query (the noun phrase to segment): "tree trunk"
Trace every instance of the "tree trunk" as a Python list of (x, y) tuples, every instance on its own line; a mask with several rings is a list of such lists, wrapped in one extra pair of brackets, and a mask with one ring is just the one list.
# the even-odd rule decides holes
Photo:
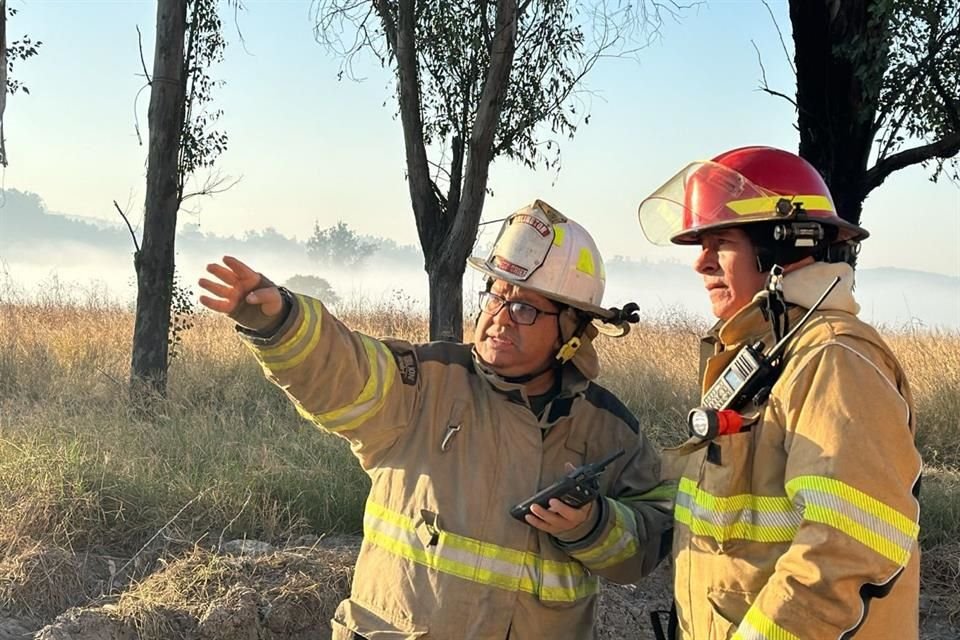
[(174, 248), (177, 214), (180, 204), (178, 196), (178, 159), (184, 118), (185, 98), (184, 39), (186, 26), (187, 0), (158, 0), (155, 54), (148, 115), (149, 133), (147, 180), (142, 247), (135, 257), (138, 289), (131, 369), (131, 394), (138, 399), (146, 389), (165, 395), (168, 358), (168, 341), (174, 267)]
[[(857, 67), (862, 66), (882, 75), (886, 57), (885, 22), (876, 18), (872, 26), (869, 8), (874, 2), (869, 0), (789, 0), (796, 54), (798, 122), (800, 137), (799, 153), (820, 171), (832, 193), (840, 217), (856, 224), (860, 223), (863, 201), (867, 194), (865, 178), (873, 141), (880, 82), (865, 82), (862, 71), (858, 76)], [(852, 42), (873, 43), (873, 47), (860, 46), (857, 61), (853, 61), (848, 49)]]
[(454, 342), (461, 342), (463, 338), (463, 299), (462, 284), (465, 267), (465, 261), (458, 264), (435, 265), (433, 270), (428, 272), (430, 325), (429, 324), (430, 339)]

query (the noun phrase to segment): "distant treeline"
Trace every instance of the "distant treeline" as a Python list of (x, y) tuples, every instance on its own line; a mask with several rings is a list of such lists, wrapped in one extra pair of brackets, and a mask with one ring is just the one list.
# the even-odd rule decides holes
[[(261, 230), (247, 230), (238, 237), (205, 233), (195, 224), (184, 224), (177, 236), (177, 250), (202, 255), (240, 254), (262, 252), (291, 256), (311, 256), (323, 263), (323, 255), (336, 256), (337, 250), (330, 251), (316, 243), (342, 243), (341, 250), (352, 249), (359, 245), (370, 248), (368, 255), (370, 262), (396, 264), (422, 269), (423, 257), (419, 247), (399, 244), (392, 239), (358, 234), (341, 221), (335, 226), (323, 230), (316, 224), (312, 237), (304, 241), (284, 235), (271, 227)], [(62, 241), (87, 245), (103, 250), (133, 252), (133, 242), (129, 232), (122, 224), (80, 219), (65, 213), (49, 211), (42, 198), (34, 193), (11, 189), (0, 192), (0, 258), (4, 249), (29, 243)]]

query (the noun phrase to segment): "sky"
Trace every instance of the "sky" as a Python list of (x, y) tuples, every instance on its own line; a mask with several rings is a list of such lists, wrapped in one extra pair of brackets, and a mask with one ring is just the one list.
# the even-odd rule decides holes
[[(562, 169), (558, 172), (533, 171), (503, 159), (492, 166), (483, 219), (494, 220), (540, 197), (590, 230), (606, 258), (619, 255), (639, 260), (691, 262), (690, 249), (652, 247), (643, 237), (635, 216), (639, 201), (690, 161), (706, 159), (734, 146), (765, 144), (795, 150), (798, 144), (793, 106), (758, 90), (761, 74), (754, 43), (760, 52), (770, 86), (787, 94), (795, 92), (792, 72), (770, 15), (760, 1), (712, 2), (663, 27), (661, 37), (635, 59), (602, 60), (587, 79), (591, 121), (562, 143)], [(402, 244), (418, 243), (404, 175), (404, 150), (390, 74), (368, 55), (354, 68), (364, 81), (337, 80), (340, 61), (314, 40), (311, 3), (244, 0), (245, 10), (225, 20), (226, 59), (210, 73), (226, 83), (215, 91), (216, 106), (224, 111), (219, 127), (229, 134), (229, 147), (217, 163), (220, 171), (241, 181), (226, 193), (195, 202), (179, 221), (199, 225), (203, 232), (240, 236), (245, 230), (271, 228), (305, 240), (317, 224), (324, 228), (342, 220), (361, 233), (391, 238)], [(2, 173), (2, 186), (39, 193), (49, 210), (117, 222), (114, 199), (138, 221), (143, 210), (146, 147), (139, 145), (134, 127), (136, 113), (145, 139), (149, 90), (135, 96), (144, 84), (136, 31), (139, 25), (148, 67), (152, 58), (155, 3), (138, 1), (8, 0), (20, 12), (8, 22), (8, 39), (27, 34), (43, 43), (39, 56), (18, 64), (14, 73), (31, 91), (9, 98), (4, 123), (10, 166)], [(922, 167), (915, 167), (893, 174), (865, 203), (862, 223), (873, 233), (861, 252), (861, 267), (900, 267), (960, 277), (960, 187), (945, 179), (933, 185)], [(791, 47), (786, 1), (769, 3)], [(482, 230), (495, 235), (496, 224)]]

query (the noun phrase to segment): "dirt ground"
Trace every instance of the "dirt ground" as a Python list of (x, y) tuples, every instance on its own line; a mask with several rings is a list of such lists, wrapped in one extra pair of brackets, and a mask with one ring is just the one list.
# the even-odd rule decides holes
[[(155, 640), (175, 638), (187, 640), (313, 640), (329, 638), (330, 630), (327, 622), (338, 602), (347, 594), (360, 538), (334, 538), (322, 540), (309, 536), (282, 550), (251, 541), (235, 541), (224, 545), (218, 554), (193, 548), (172, 558), (138, 562), (143, 572), (135, 579), (117, 570), (128, 565), (125, 560), (111, 557), (76, 556), (62, 550), (29, 545), (19, 557), (6, 557), (0, 563), (0, 640)], [(670, 599), (670, 566), (664, 565), (637, 586), (603, 585), (598, 616), (599, 640), (651, 640), (650, 611), (667, 610)], [(924, 595), (921, 600), (921, 638), (928, 640), (957, 640), (960, 636), (960, 624), (952, 623), (946, 612), (957, 609), (958, 594)]]

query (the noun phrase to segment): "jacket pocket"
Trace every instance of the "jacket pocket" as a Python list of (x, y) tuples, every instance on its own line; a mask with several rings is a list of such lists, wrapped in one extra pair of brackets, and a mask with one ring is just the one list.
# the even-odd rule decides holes
[[(353, 640), (355, 632), (364, 637), (380, 640), (408, 640), (428, 635), (429, 629), (422, 624), (415, 623), (408, 619), (409, 614), (389, 615), (378, 608), (355, 597), (351, 597), (340, 604), (330, 622), (332, 631), (332, 640)], [(403, 606), (405, 610), (415, 604), (411, 602)]]
[(733, 637), (741, 621), (756, 598), (756, 594), (748, 592), (711, 588), (706, 595), (711, 608), (708, 640), (727, 640)]

